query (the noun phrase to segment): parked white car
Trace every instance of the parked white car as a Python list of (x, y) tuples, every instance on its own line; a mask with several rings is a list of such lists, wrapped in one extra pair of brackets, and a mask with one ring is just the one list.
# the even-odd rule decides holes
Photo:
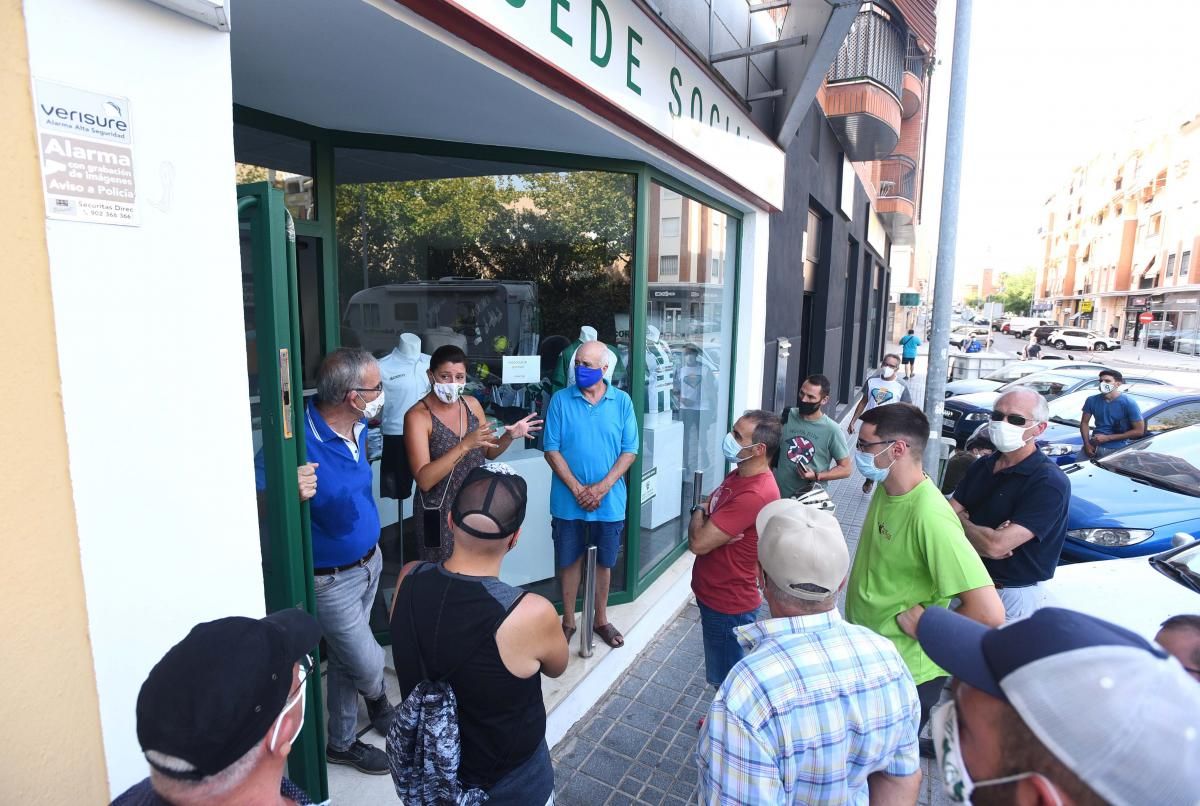
[(1051, 580), (1043, 583), (1047, 596), (1046, 605), (1073, 609), (1113, 622), (1152, 641), (1163, 621), (1174, 615), (1200, 612), (1200, 540), (1148, 557), (1136, 557), (1061, 565)]
[(995, 391), (1005, 384), (1015, 381), (1037, 372), (1067, 369), (1101, 369), (1100, 365), (1090, 362), (1074, 361), (1058, 359), (1039, 359), (1024, 361), (1013, 361), (994, 371), (981, 377), (956, 380), (947, 384), (945, 388), (946, 397), (969, 394), (979, 392)]
[(1122, 343), (1117, 339), (1107, 337), (1093, 331), (1069, 328), (1061, 328), (1052, 332), (1047, 339), (1047, 343), (1057, 349), (1085, 349), (1102, 351), (1120, 349)]

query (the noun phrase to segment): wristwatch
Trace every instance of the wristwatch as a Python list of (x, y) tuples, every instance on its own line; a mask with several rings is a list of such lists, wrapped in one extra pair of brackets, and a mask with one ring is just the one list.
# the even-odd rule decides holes
[(693, 506), (691, 510), (690, 514), (693, 515), (698, 511), (700, 511), (707, 514), (706, 504), (698, 503)]

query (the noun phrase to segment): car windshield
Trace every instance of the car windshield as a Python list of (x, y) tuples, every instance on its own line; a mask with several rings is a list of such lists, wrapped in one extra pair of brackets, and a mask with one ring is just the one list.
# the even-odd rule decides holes
[(1178, 583), (1200, 593), (1200, 543), (1177, 553), (1173, 553), (1175, 549), (1149, 558), (1152, 566)]
[(987, 375), (983, 376), (982, 380), (987, 380), (1005, 383), (1016, 380), (1038, 371), (1039, 367), (1031, 367), (1021, 362), (1018, 362), (1001, 368)]
[(1154, 485), (1200, 498), (1200, 467), (1196, 466), (1200, 459), (1200, 428), (1186, 427), (1167, 432), (1135, 442), (1127, 447), (1099, 460), (1100, 465), (1112, 471), (1143, 480)]
[(1072, 378), (1055, 375), (1046, 375), (1035, 373), (1009, 383), (1000, 388), (1000, 392), (1006, 392), (1016, 388), (1029, 388), (1050, 399), (1054, 398), (1062, 394), (1063, 390), (1067, 388), (1076, 381)]
[[(1048, 405), (1050, 422), (1078, 427), (1083, 406), (1086, 400), (1098, 392), (1094, 389), (1090, 389), (1076, 391), (1062, 396), (1050, 401)], [(1125, 396), (1133, 400), (1138, 406), (1140, 411), (1146, 411), (1158, 405), (1160, 401), (1126, 392)]]

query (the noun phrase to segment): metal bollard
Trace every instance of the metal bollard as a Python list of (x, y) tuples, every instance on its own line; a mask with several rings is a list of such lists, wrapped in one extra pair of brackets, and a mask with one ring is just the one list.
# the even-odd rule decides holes
[(586, 553), (584, 586), (580, 635), (580, 643), (579, 656), (586, 658), (591, 657), (593, 653), (594, 639), (595, 599), (597, 550), (597, 546), (588, 546)]

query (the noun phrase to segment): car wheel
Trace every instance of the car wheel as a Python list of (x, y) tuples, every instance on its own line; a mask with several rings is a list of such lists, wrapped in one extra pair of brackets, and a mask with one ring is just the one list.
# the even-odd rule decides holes
[(1055, 348), (1061, 350), (1066, 348), (1066, 342), (1060, 339), (1054, 342), (1053, 345)]
[(1101, 352), (1106, 351), (1108, 348), (1106, 344), (1102, 342), (1096, 342), (1093, 349), (1096, 351)]

